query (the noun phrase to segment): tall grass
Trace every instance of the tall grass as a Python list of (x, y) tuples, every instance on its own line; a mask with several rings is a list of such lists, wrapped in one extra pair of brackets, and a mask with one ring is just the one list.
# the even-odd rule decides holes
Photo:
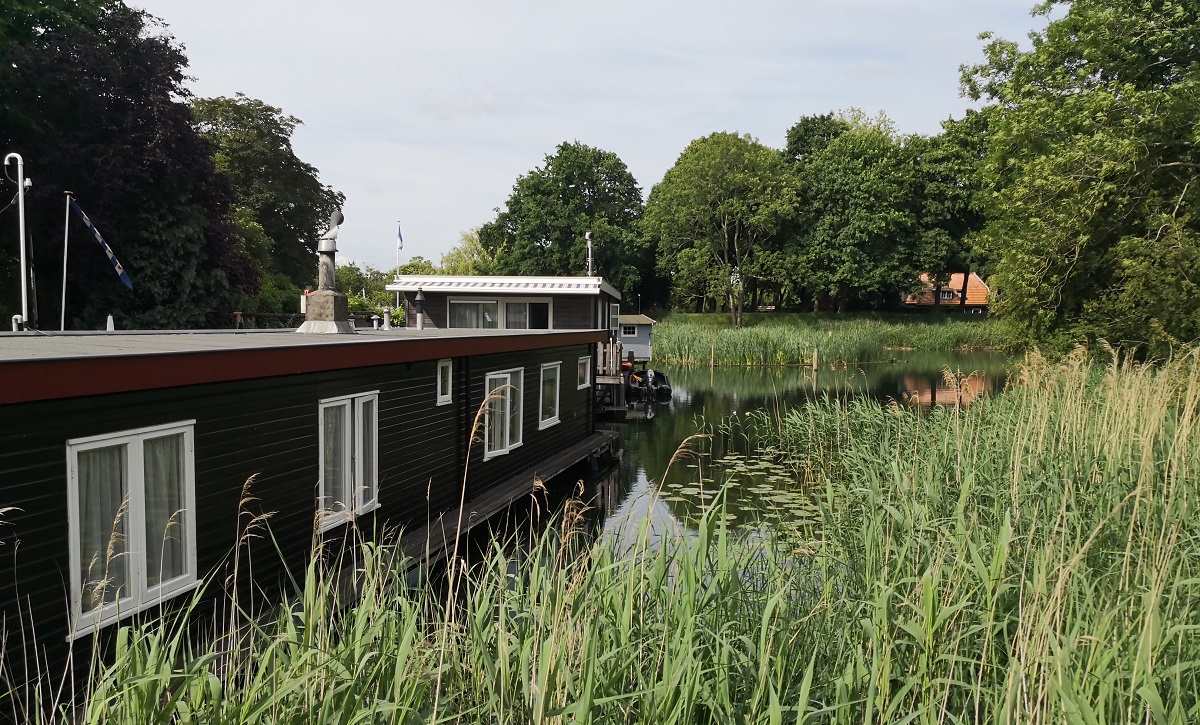
[(1056, 366), (1033, 356), (1011, 390), (968, 411), (943, 410), (924, 416), (898, 407), (818, 405), (776, 416), (757, 415), (737, 431), (791, 464), (825, 511), (814, 551), (836, 587), (801, 624), (801, 633), (819, 655), (817, 699), (851, 710), (853, 720), (893, 721), (910, 714), (921, 722), (1200, 722), (1200, 366), (1195, 353), (1159, 368), (1117, 360), (1099, 367), (1080, 354)]
[[(1010, 390), (971, 408), (923, 414), (874, 402), (818, 403), (779, 413), (745, 416), (723, 427), (790, 469), (821, 515), (787, 534), (728, 528), (720, 498), (684, 535), (654, 539), (643, 528), (630, 548), (582, 537), (575, 513), (521, 547), (499, 541), (469, 567), (455, 561), (463, 586), (452, 595), (406, 578), (407, 564), (392, 545), (361, 544), (355, 577), (338, 577), (317, 561), (274, 623), (257, 625), (231, 649), (193, 648), (177, 620), (122, 632), (114, 664), (97, 672), (92, 693), (72, 719), (90, 722), (426, 722), (762, 723), (971, 722), (1186, 723), (1200, 719), (1200, 367), (1196, 354), (1164, 365), (1094, 364), (1081, 354), (1056, 365), (1032, 356)], [(349, 585), (358, 599), (351, 607), (336, 606)]]
[(777, 314), (747, 315), (745, 325), (736, 329), (729, 327), (727, 317), (714, 315), (674, 315), (665, 318), (654, 330), (654, 360), (672, 364), (762, 365), (790, 365), (811, 363), (815, 349), (822, 362), (877, 362), (893, 359), (899, 349), (948, 351), (966, 348), (1001, 348), (1005, 345), (997, 327), (989, 320), (965, 320), (960, 317), (936, 318), (926, 316), (882, 317), (854, 316), (839, 317), (807, 314)]

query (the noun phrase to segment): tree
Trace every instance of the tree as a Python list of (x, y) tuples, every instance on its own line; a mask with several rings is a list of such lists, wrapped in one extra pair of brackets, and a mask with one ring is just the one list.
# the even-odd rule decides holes
[(918, 220), (920, 201), (915, 160), (926, 145), (922, 139), (899, 139), (887, 117), (871, 119), (856, 111), (841, 117), (848, 127), (821, 148), (806, 155), (797, 168), (805, 206), (792, 253), (797, 273), (806, 283), (816, 307), (824, 301), (831, 302), (840, 313), (853, 305), (882, 306), (895, 305), (903, 293), (910, 290), (927, 264), (921, 253), (921, 231)]
[(760, 261), (760, 253), (765, 246), (778, 242), (779, 233), (797, 210), (796, 183), (780, 154), (750, 137), (729, 133), (715, 133), (692, 142), (652, 190), (647, 205), (644, 226), (647, 238), (659, 246), (659, 270), (671, 278), (672, 285), (695, 294), (709, 294), (716, 283), (727, 303), (733, 326), (741, 326), (747, 283), (771, 273)]
[(559, 144), (554, 154), (545, 157), (544, 164), (518, 179), (503, 211), (499, 210), (497, 218), (481, 227), (478, 234), (483, 249), (494, 259), (497, 274), (532, 275), (583, 275), (587, 267), (585, 232), (594, 232), (594, 273), (605, 277), (626, 295), (641, 290), (653, 265), (650, 253), (637, 231), (642, 209), (642, 196), (636, 181), (616, 154), (576, 142)]
[[(360, 268), (357, 263), (338, 264), (335, 269), (335, 283), (339, 291), (346, 295), (348, 306), (351, 311), (382, 315), (383, 308), (394, 304), (394, 295), (386, 290), (386, 286), (391, 280), (390, 274), (367, 265)], [(424, 261), (424, 266), (419, 263), (413, 266), (418, 269), (424, 269), (429, 263), (418, 256), (413, 259)], [(424, 273), (418, 271), (402, 273)]]
[(851, 129), (852, 125), (846, 118), (832, 113), (804, 116), (788, 130), (785, 157), (790, 161), (799, 162), (813, 154), (821, 151), (840, 135)]
[(478, 228), (461, 233), (460, 242), (440, 257), (440, 273), (455, 275), (487, 275), (494, 274), (497, 267), (496, 259), (505, 255), (503, 246), (494, 253), (485, 248), (480, 240)]
[(290, 140), (301, 121), (293, 116), (285, 116), (280, 109), (239, 93), (234, 98), (222, 97), (193, 100), (191, 105), (198, 130), (215, 148), (214, 158), (217, 169), (231, 181), (236, 197), (235, 227), (244, 245), (265, 244), (267, 249), (257, 249), (250, 255), (259, 261), (262, 275), (281, 277), (280, 283), (293, 285), (296, 290), (313, 281), (316, 268), (316, 242), (327, 227), (331, 213), (339, 209), (344, 201), (344, 195), (320, 183), (316, 168), (296, 157)]
[[(10, 45), (0, 60), (6, 71), (0, 75), (0, 147), (21, 152), (35, 183), (27, 198), (27, 216), (42, 285), (38, 294), (44, 318), (52, 318), (59, 296), (58, 275), (44, 272), (60, 268), (64, 189), (72, 190), (126, 267), (134, 284), (132, 293), (118, 282), (103, 254), (75, 223), (67, 295), (69, 325), (96, 328), (111, 312), (120, 327), (153, 328), (229, 325), (231, 296), (239, 289), (254, 291), (258, 282), (252, 265), (239, 248), (229, 224), (232, 196), (226, 181), (214, 171), (210, 147), (193, 129), (183, 84), (186, 58), (170, 37), (155, 31), (155, 21), (144, 13), (116, 3), (104, 9), (94, 29), (77, 25), (29, 33), (30, 41)], [(6, 285), (0, 305), (13, 309), (15, 285)]]
[(992, 287), (1000, 293), (993, 306), (1016, 341), (1056, 341), (1063, 344), (1100, 337), (1148, 346), (1155, 354), (1200, 338), (1200, 290), (1196, 262), (1200, 255), (1200, 219), (1192, 213), (1200, 199), (1200, 125), (1200, 8), (1193, 3), (1122, 0), (1077, 0), (1071, 3), (1045, 2), (1035, 11), (1048, 17), (1057, 5), (1066, 5), (1066, 13), (1034, 35), (1032, 48), (1024, 52), (1014, 43), (986, 36), (985, 62), (963, 70), (964, 89), (973, 97), (993, 101), (985, 174), (990, 193), (984, 240), (997, 259)]
[(987, 149), (987, 111), (969, 110), (961, 120), (948, 119), (942, 123), (943, 133), (928, 139), (912, 139), (909, 145), (916, 167), (916, 192), (919, 196), (918, 230), (918, 256), (935, 286), (935, 306), (940, 302), (940, 290), (954, 271), (963, 273), (962, 287), (959, 291), (959, 307), (966, 307), (968, 278), (973, 271), (986, 274), (990, 265), (989, 257), (975, 242), (984, 224), (982, 188), (982, 165)]

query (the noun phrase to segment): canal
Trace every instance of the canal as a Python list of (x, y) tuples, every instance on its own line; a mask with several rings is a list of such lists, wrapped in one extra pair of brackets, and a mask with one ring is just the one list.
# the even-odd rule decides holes
[(594, 512), (605, 536), (625, 540), (645, 524), (653, 537), (689, 534), (699, 514), (723, 491), (726, 516), (734, 525), (792, 525), (816, 514), (796, 475), (765, 456), (750, 455), (746, 441), (736, 436), (738, 417), (758, 410), (773, 414), (826, 397), (847, 402), (863, 398), (928, 409), (935, 405), (967, 407), (976, 400), (1002, 390), (1012, 359), (992, 352), (922, 353), (902, 353), (892, 362), (818, 368), (815, 375), (809, 367), (697, 368), (656, 367), (669, 377), (673, 392), (669, 400), (634, 404), (624, 421), (605, 424), (621, 433), (625, 451), (618, 466), (597, 476), (591, 483)]

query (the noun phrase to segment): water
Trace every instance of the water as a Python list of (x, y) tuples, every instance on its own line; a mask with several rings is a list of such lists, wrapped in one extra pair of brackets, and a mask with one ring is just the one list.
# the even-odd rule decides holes
[(808, 368), (681, 368), (653, 366), (667, 375), (674, 391), (669, 401), (634, 405), (624, 423), (610, 424), (623, 435), (624, 455), (617, 469), (596, 483), (598, 514), (603, 518), (605, 535), (621, 541), (646, 522), (654, 536), (688, 535), (699, 515), (725, 482), (730, 481), (726, 511), (732, 523), (804, 528), (817, 515), (795, 474), (772, 461), (733, 450), (714, 439), (694, 439), (680, 452), (681, 442), (728, 417), (758, 410), (784, 410), (824, 396), (845, 400), (867, 398), (927, 408), (933, 405), (970, 405), (974, 400), (1002, 389), (1012, 360), (996, 353), (909, 353), (897, 362), (819, 368), (815, 376)]

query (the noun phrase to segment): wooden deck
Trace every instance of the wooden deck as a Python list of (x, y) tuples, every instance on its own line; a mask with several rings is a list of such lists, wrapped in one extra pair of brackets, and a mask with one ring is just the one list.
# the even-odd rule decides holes
[(541, 462), (535, 467), (522, 472), (492, 487), (484, 494), (444, 513), (427, 525), (407, 532), (402, 537), (400, 543), (405, 554), (418, 560), (435, 561), (443, 557), (456, 541), (456, 532), (460, 536), (506, 509), (519, 499), (532, 493), (535, 479), (547, 481), (590, 456), (612, 452), (620, 434), (613, 431), (597, 431), (576, 444)]

